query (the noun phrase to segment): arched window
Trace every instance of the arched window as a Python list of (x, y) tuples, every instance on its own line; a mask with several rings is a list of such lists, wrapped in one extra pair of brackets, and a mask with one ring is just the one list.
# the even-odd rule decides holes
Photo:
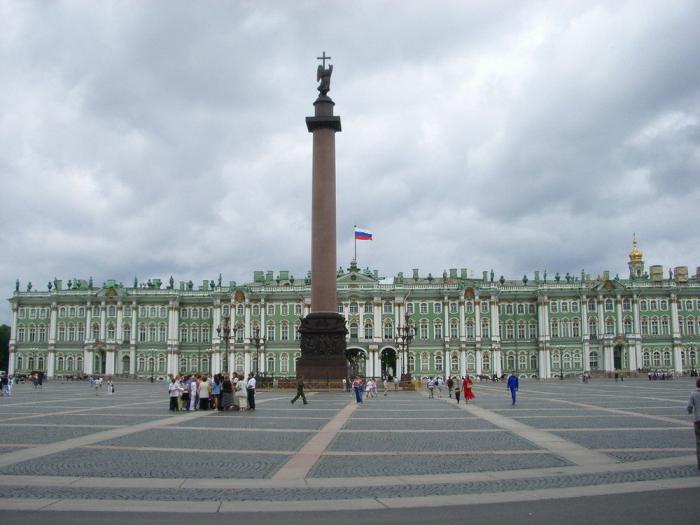
[(166, 325), (162, 322), (159, 326), (159, 338), (158, 338), (160, 342), (165, 342), (167, 338), (167, 332)]
[(415, 371), (415, 356), (413, 353), (409, 353), (408, 358), (408, 369), (411, 373)]
[(455, 318), (450, 321), (450, 338), (453, 339), (457, 339), (459, 336), (459, 327), (458, 322)]
[(648, 318), (645, 317), (641, 318), (641, 329), (642, 335), (648, 335), (649, 333), (649, 323)]
[(84, 324), (80, 323), (77, 327), (77, 339), (78, 341), (83, 342), (85, 338), (85, 329)]
[(436, 372), (440, 373), (444, 371), (443, 362), (443, 358), (442, 354), (438, 352), (438, 353), (435, 354), (434, 358), (435, 364), (435, 368)]
[(69, 356), (67, 359), (67, 370), (69, 371), (73, 371), (74, 369), (74, 360), (72, 356)]
[(651, 365), (651, 357), (650, 352), (647, 351), (643, 352), (643, 366), (648, 369)]
[(160, 307), (160, 317), (166, 317), (167, 314), (166, 309), (165, 307)]
[(454, 373), (458, 373), (459, 371), (459, 355), (456, 353), (452, 353), (451, 356), (451, 372)]
[(82, 372), (83, 370), (83, 361), (82, 357), (78, 357), (76, 361), (76, 366), (77, 370)]
[(199, 326), (197, 325), (193, 325), (189, 328), (191, 329), (190, 335), (190, 339), (192, 343), (198, 343), (200, 339), (199, 340), (200, 333)]
[(275, 371), (275, 359), (273, 354), (268, 354), (267, 358), (266, 367), (266, 372), (270, 373), (274, 373)]
[(358, 327), (357, 323), (354, 322), (350, 324), (349, 335), (351, 339), (356, 340), (358, 337)]
[(294, 324), (294, 329), (292, 333), (294, 341), (295, 339), (296, 341), (299, 337), (299, 333), (300, 325), (299, 321), (296, 321)]
[(114, 340), (115, 336), (115, 327), (113, 323), (109, 323), (107, 327), (107, 338), (110, 340)]
[[(43, 371), (45, 369), (44, 364), (44, 359), (43, 357), (39, 357), (38, 360), (38, 369)], [(32, 367), (29, 368), (33, 368), (33, 365)]]
[(664, 364), (665, 367), (671, 367), (672, 363), (671, 352), (666, 350), (663, 354)]
[(38, 340), (42, 342), (47, 340), (46, 339), (46, 326), (42, 324), (43, 325), (39, 325), (38, 332)]
[[(520, 339), (525, 339), (526, 337), (526, 326), (524, 321), (520, 321), (518, 322), (517, 331), (517, 338)], [(518, 305), (521, 306), (523, 305)]]
[(613, 311), (613, 307), (614, 307), (612, 299), (606, 299), (604, 305), (605, 303), (605, 310), (608, 311)]
[(669, 335), (669, 318), (665, 317), (661, 319), (661, 334), (664, 335)]
[(99, 324), (96, 322), (92, 324), (91, 332), (93, 333), (91, 335), (93, 340), (98, 340), (100, 335), (100, 328)]
[(533, 354), (535, 353), (531, 354), (530, 355), (530, 367), (532, 370), (536, 370), (538, 369), (538, 365), (537, 354)]
[(572, 325), (572, 336), (576, 338), (581, 336), (580, 335), (580, 324), (578, 319), (574, 319)]
[(506, 339), (510, 340), (514, 339), (514, 325), (513, 323), (510, 319), (506, 324)]
[(427, 320), (422, 320), (420, 321), (419, 330), (419, 335), (420, 339), (424, 340), (428, 339), (428, 324)]
[(590, 318), (588, 322), (589, 331), (590, 337), (594, 339), (597, 338), (597, 319), (593, 317), (591, 318)]
[(482, 356), (482, 370), (488, 373), (491, 369), (491, 360), (490, 355), (488, 352), (484, 352)]
[(421, 372), (428, 372), (429, 370), (429, 356), (427, 352), (423, 352), (420, 354), (420, 358)]
[(30, 356), (28, 359), (28, 367), (30, 371), (33, 370), (34, 370), (34, 357)]
[(58, 340), (61, 341), (65, 341), (66, 337), (66, 329), (65, 324), (61, 323), (60, 322), (58, 329)]
[(372, 339), (373, 337), (373, 327), (372, 322), (368, 320), (368, 321), (365, 322), (364, 327), (364, 335), (365, 339)]
[(552, 319), (550, 324), (551, 326), (551, 337), (554, 338), (558, 338), (559, 336), (559, 323), (557, 319)]
[(394, 330), (392, 322), (388, 320), (384, 322), (383, 327), (383, 339), (387, 340), (388, 339), (392, 339)]
[(487, 319), (482, 319), (481, 322), (481, 333), (482, 337), (486, 338), (490, 338), (490, 331), (489, 320)]
[(244, 335), (245, 331), (244, 328), (244, 324), (241, 320), (236, 323), (236, 342), (238, 343), (242, 343), (244, 339)]
[(150, 317), (153, 318), (157, 317), (157, 311), (156, 307), (150, 307)]
[(68, 326), (67, 335), (68, 333), (67, 339), (71, 342), (75, 340), (75, 327), (71, 322)]
[(36, 328), (34, 325), (30, 325), (29, 328), (29, 342), (34, 342), (36, 339)]
[(25, 327), (23, 326), (19, 326), (18, 330), (18, 334), (17, 336), (18, 342), (24, 342), (25, 338)]
[(686, 334), (689, 335), (694, 335), (695, 333), (695, 323), (693, 318), (692, 317), (688, 317), (686, 324)]
[(56, 364), (57, 371), (63, 371), (64, 369), (64, 360), (63, 356), (59, 356), (57, 359), (57, 366)]
[(614, 329), (614, 320), (612, 317), (608, 317), (605, 322), (605, 325), (606, 335), (614, 335), (615, 330)]
[(564, 370), (565, 369), (571, 369), (572, 365), (571, 356), (568, 352), (564, 352), (562, 360)]
[(623, 320), (624, 332), (626, 334), (631, 334), (632, 332), (632, 319), (628, 317), (624, 317), (626, 318)]
[(17, 368), (18, 370), (22, 370), (23, 368), (23, 357), (21, 356), (17, 356)]
[(657, 351), (653, 352), (653, 363), (654, 367), (660, 367), (661, 365), (661, 353), (660, 351)]
[(537, 337), (537, 323), (535, 320), (531, 320), (529, 324), (529, 338), (532, 339), (536, 339)]
[(274, 341), (276, 333), (275, 335), (276, 330), (275, 329), (275, 325), (273, 321), (269, 321), (267, 324), (266, 329), (266, 337), (267, 341)]
[(359, 312), (358, 303), (356, 302), (351, 302), (349, 308), (350, 313), (352, 314), (356, 314)]
[(235, 363), (236, 371), (242, 373), (244, 370), (244, 358), (242, 354), (237, 354), (236, 356)]
[(289, 357), (287, 353), (286, 352), (281, 354), (280, 359), (280, 373), (288, 373), (289, 371)]
[(509, 370), (515, 370), (515, 363), (516, 361), (515, 356), (513, 353), (509, 353), (506, 357), (506, 365)]
[(441, 321), (437, 319), (434, 323), (434, 338), (440, 340), (438, 339), (443, 339), (443, 326)]
[(188, 340), (188, 331), (187, 326), (181, 326), (180, 331), (180, 342), (186, 343)]
[(240, 303), (236, 305), (236, 315), (239, 316), (244, 316), (245, 314), (244, 309), (244, 305), (241, 303)]
[(114, 305), (110, 305), (108, 308), (108, 315), (109, 317), (113, 317), (116, 316), (116, 309)]
[(575, 352), (573, 356), (573, 362), (574, 368), (578, 370), (582, 369), (582, 360), (581, 355), (579, 352)]
[(145, 361), (143, 357), (139, 357), (137, 363), (138, 361), (138, 372), (143, 373), (141, 372), (145, 372)]
[(657, 318), (652, 318), (650, 322), (651, 334), (654, 335), (659, 335), (659, 323)]
[(562, 337), (566, 338), (571, 337), (570, 320), (564, 318), (561, 322), (561, 337)]
[(523, 352), (521, 352), (518, 356), (518, 368), (521, 370), (525, 370), (527, 367), (527, 355)]
[(289, 340), (289, 324), (286, 320), (281, 323), (281, 341), (285, 341)]
[(552, 366), (553, 370), (560, 370), (561, 368), (561, 357), (559, 353), (560, 352), (554, 352), (551, 359), (552, 361)]
[(156, 325), (151, 323), (148, 327), (148, 341), (153, 342), (157, 341), (157, 334)]
[(470, 319), (471, 320), (467, 320), (466, 325), (466, 337), (471, 340), (475, 338), (475, 334), (474, 321)]
[(466, 366), (468, 371), (472, 372), (476, 370), (475, 361), (475, 355), (471, 352), (467, 354)]

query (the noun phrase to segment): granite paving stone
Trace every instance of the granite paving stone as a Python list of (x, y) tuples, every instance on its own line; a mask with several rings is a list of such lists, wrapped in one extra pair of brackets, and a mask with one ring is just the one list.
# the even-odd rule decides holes
[(555, 417), (544, 416), (536, 418), (529, 418), (517, 419), (521, 422), (534, 427), (539, 428), (553, 429), (558, 428), (617, 428), (621, 427), (640, 428), (649, 428), (674, 427), (673, 423), (640, 417), (629, 417), (623, 416), (599, 418), (594, 416), (585, 418), (571, 417)]
[(682, 448), (694, 445), (694, 437), (692, 428), (665, 429), (658, 431), (635, 430), (623, 431), (577, 431), (553, 430), (551, 433), (588, 448), (596, 449), (605, 448), (656, 448), (661, 447)]
[(11, 423), (6, 423), (2, 425), (2, 432), (0, 435), (0, 443), (19, 444), (44, 444), (69, 439), (94, 433), (95, 429), (88, 427), (47, 427), (25, 426), (15, 426)]
[[(178, 448), (186, 448), (202, 450), (258, 450), (291, 451), (298, 450), (313, 435), (311, 431), (307, 432), (276, 432), (252, 431), (239, 434), (223, 432), (212, 434), (190, 429), (179, 429), (175, 427), (165, 427), (139, 432), (122, 437), (101, 442), (100, 445), (132, 446)], [(182, 423), (188, 426), (199, 423), (199, 419), (191, 423)]]
[(482, 419), (476, 418), (458, 418), (461, 414), (455, 414), (455, 418), (413, 419), (386, 419), (372, 418), (364, 419), (352, 418), (344, 425), (343, 430), (404, 430), (408, 429), (413, 430), (428, 430), (432, 429), (449, 430), (476, 429), (496, 429), (496, 426)]
[(338, 434), (327, 450), (334, 451), (354, 451), (358, 452), (385, 451), (469, 451), (492, 450), (532, 450), (538, 448), (531, 443), (507, 431), (499, 430), (497, 431), (487, 431), (474, 434), (453, 434), (445, 433), (435, 434), (427, 433), (405, 432), (399, 434), (385, 433), (344, 433)]
[[(289, 459), (289, 455), (253, 455), (229, 453), (190, 453), (178, 452), (98, 449), (74, 449), (9, 466), (3, 469), (3, 474), (50, 476), (114, 477), (135, 478), (181, 478), (193, 474), (197, 477), (217, 478), (228, 479), (237, 477), (246, 478), (268, 478), (283, 464)], [(0, 494), (6, 496), (3, 489)]]
[(640, 452), (630, 451), (626, 451), (604, 452), (623, 462), (631, 462), (663, 458), (688, 456), (693, 454), (695, 451), (672, 451), (646, 451)]

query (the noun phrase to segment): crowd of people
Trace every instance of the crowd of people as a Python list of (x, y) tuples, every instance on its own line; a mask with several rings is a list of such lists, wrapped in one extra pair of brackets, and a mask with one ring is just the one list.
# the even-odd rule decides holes
[(178, 411), (211, 410), (226, 411), (255, 410), (255, 401), (256, 381), (255, 374), (251, 372), (246, 380), (244, 374), (234, 372), (231, 376), (226, 373), (212, 376), (197, 374), (180, 376), (170, 375), (168, 383), (168, 389), (171, 411)]
[(0, 396), (6, 396), (10, 397), (12, 394), (12, 390), (14, 383), (14, 377), (4, 372), (0, 378)]

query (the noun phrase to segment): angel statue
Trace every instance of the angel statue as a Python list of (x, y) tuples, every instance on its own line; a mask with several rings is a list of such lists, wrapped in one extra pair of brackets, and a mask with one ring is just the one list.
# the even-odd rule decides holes
[(327, 69), (323, 65), (318, 65), (317, 72), (317, 81), (321, 81), (317, 89), (322, 95), (326, 95), (330, 89), (330, 81), (333, 70), (333, 65), (329, 65)]

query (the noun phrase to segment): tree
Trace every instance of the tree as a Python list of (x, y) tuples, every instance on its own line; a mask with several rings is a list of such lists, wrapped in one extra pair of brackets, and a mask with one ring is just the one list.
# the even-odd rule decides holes
[(11, 329), (10, 326), (2, 324), (4, 325), (0, 325), (0, 369), (6, 370), (8, 369), (9, 347), (9, 342)]

